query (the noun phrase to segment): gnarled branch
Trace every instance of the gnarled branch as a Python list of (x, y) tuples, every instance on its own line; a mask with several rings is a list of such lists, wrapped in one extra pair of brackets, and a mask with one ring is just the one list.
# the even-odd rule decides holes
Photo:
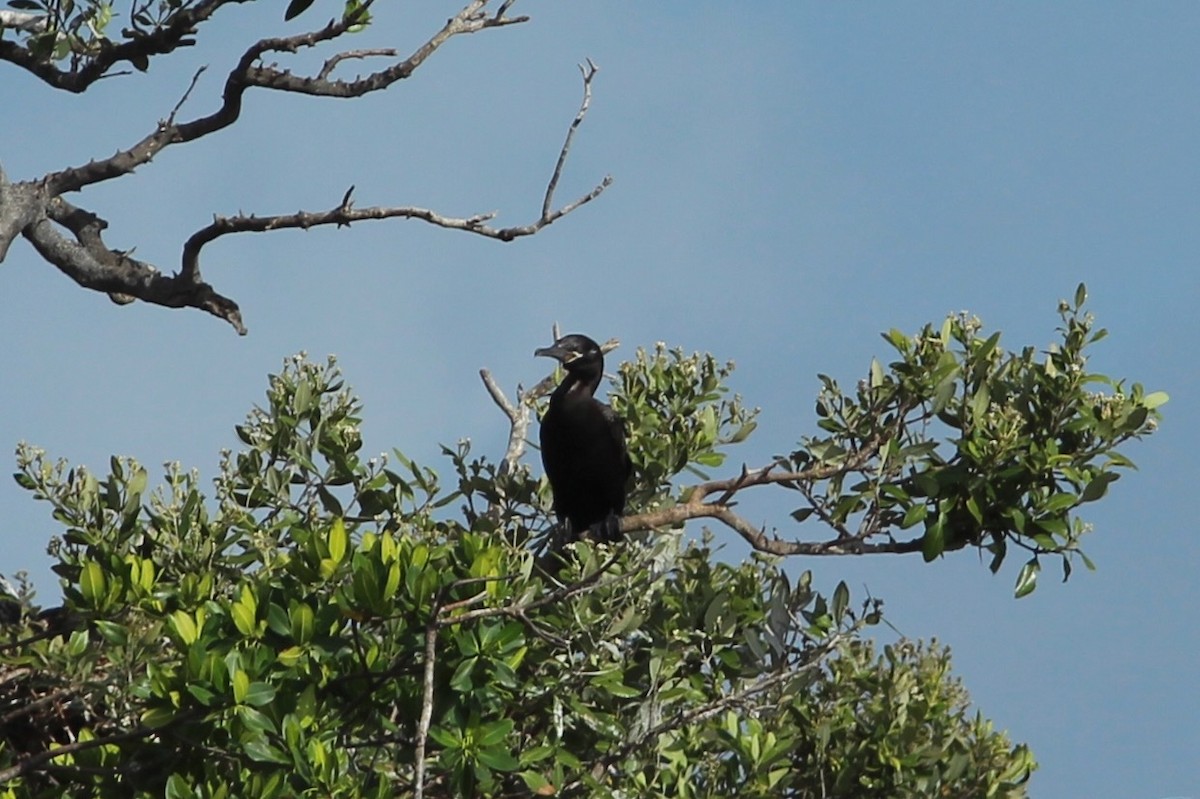
[[(352, 50), (330, 56), (314, 77), (298, 76), (289, 70), (261, 61), (268, 52), (290, 53), (341, 37), (362, 21), (373, 0), (366, 0), (357, 11), (314, 31), (286, 37), (265, 38), (248, 47), (226, 77), (221, 106), (212, 113), (182, 123), (175, 119), (196, 84), (199, 72), (170, 114), (137, 143), (108, 157), (48, 174), (39, 180), (11, 184), (0, 170), (0, 262), (18, 233), (30, 241), (39, 254), (83, 287), (106, 292), (121, 305), (137, 299), (169, 307), (196, 307), (225, 320), (243, 335), (245, 331), (238, 304), (217, 292), (200, 276), (199, 255), (204, 245), (226, 234), (329, 225), (347, 225), (357, 221), (398, 218), (418, 219), (437, 226), (504, 241), (532, 235), (600, 195), (612, 182), (608, 176), (583, 196), (557, 209), (553, 207), (554, 194), (575, 132), (587, 112), (596, 68), (590, 61), (583, 67), (584, 99), (568, 131), (544, 196), (540, 216), (528, 224), (501, 228), (489, 224), (496, 212), (457, 218), (416, 206), (353, 208), (348, 191), (338, 206), (323, 212), (300, 211), (286, 215), (215, 217), (212, 223), (195, 232), (184, 244), (179, 274), (167, 276), (152, 264), (105, 246), (101, 233), (109, 224), (94, 213), (75, 207), (61, 198), (63, 194), (123, 176), (152, 161), (165, 148), (199, 139), (234, 124), (240, 118), (244, 93), (251, 87), (333, 97), (355, 97), (385, 88), (411, 75), (446, 41), (455, 36), (524, 22), (529, 18), (506, 16), (513, 3), (504, 1), (494, 13), (484, 12), (489, 0), (471, 0), (438, 31), (404, 60), (352, 82), (331, 79), (332, 71), (345, 59), (395, 55), (394, 49)], [(150, 36), (140, 37), (138, 47), (110, 46), (88, 59), (86, 65), (65, 73), (52, 66), (24, 64), (21, 55), (0, 47), (0, 57), (21, 63), (54, 85), (80, 91), (117, 61), (140, 58), (188, 43), (183, 37), (229, 0), (202, 0), (185, 11), (176, 12)]]

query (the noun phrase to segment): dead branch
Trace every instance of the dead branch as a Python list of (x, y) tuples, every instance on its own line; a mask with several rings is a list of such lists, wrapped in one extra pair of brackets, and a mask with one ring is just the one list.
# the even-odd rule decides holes
[[(107, 158), (53, 172), (37, 180), (11, 184), (0, 170), (0, 261), (17, 235), (23, 235), (42, 256), (83, 287), (106, 292), (121, 305), (137, 299), (168, 307), (195, 307), (226, 320), (242, 335), (246, 332), (237, 303), (215, 291), (200, 275), (199, 254), (204, 245), (226, 234), (349, 224), (357, 221), (406, 218), (507, 242), (533, 234), (600, 195), (612, 180), (608, 176), (585, 195), (555, 210), (552, 200), (574, 135), (589, 105), (595, 66), (589, 61), (584, 71), (584, 101), (570, 127), (546, 190), (540, 216), (529, 224), (506, 227), (489, 225), (496, 212), (456, 218), (416, 206), (353, 208), (348, 191), (339, 206), (323, 212), (301, 211), (285, 215), (216, 217), (184, 243), (179, 274), (166, 276), (156, 266), (104, 245), (101, 233), (109, 224), (96, 214), (63, 201), (62, 194), (123, 176), (152, 161), (164, 149), (210, 135), (235, 123), (240, 117), (245, 91), (252, 87), (334, 97), (355, 97), (385, 88), (409, 76), (451, 37), (525, 22), (529, 18), (506, 16), (514, 2), (503, 2), (493, 14), (485, 11), (489, 0), (471, 0), (436, 33), (404, 59), (384, 69), (349, 82), (329, 78), (342, 60), (395, 55), (394, 49), (350, 50), (331, 56), (314, 76), (301, 76), (262, 60), (269, 53), (293, 53), (340, 37), (358, 25), (374, 0), (366, 0), (358, 13), (330, 22), (321, 29), (291, 36), (262, 39), (247, 49), (226, 76), (221, 105), (215, 112), (181, 123), (175, 119), (197, 84), (198, 72), (170, 114), (137, 143)], [(27, 61), (22, 46), (0, 40), (0, 57), (25, 66), (53, 85), (79, 92), (118, 61), (142, 59), (190, 43), (185, 37), (229, 0), (201, 0), (189, 8), (175, 13), (152, 35), (139, 38), (137, 47), (116, 44), (71, 73)]]

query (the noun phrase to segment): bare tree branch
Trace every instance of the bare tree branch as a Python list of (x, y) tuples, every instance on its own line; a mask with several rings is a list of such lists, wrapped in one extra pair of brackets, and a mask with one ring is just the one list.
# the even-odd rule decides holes
[(5, 28), (29, 32), (40, 32), (45, 31), (48, 23), (46, 15), (32, 12), (3, 9), (0, 12), (0, 29)]
[[(254, 65), (245, 72), (247, 85), (311, 95), (350, 98), (381, 90), (410, 76), (432, 53), (453, 36), (527, 22), (527, 16), (509, 18), (503, 15), (508, 3), (495, 15), (490, 16), (482, 12), (488, 0), (473, 0), (443, 26), (439, 31), (404, 60), (392, 66), (353, 81), (327, 80), (331, 68), (328, 61), (315, 78), (302, 76), (273, 65)], [(332, 23), (323, 30), (294, 36), (262, 40), (256, 46), (260, 51), (293, 52), (339, 36), (359, 22), (357, 17), (341, 23)], [(369, 2), (363, 5), (364, 10), (369, 6)]]
[(327, 59), (317, 76), (317, 80), (322, 81), (326, 80), (332, 72), (342, 61), (350, 59), (361, 59), (371, 57), (395, 57), (399, 53), (393, 48), (376, 48), (374, 49), (363, 49), (346, 51), (335, 55)]
[[(293, 53), (340, 37), (360, 23), (374, 0), (365, 0), (356, 14), (346, 15), (317, 30), (291, 36), (262, 39), (246, 49), (226, 77), (221, 105), (215, 112), (181, 123), (175, 118), (197, 85), (199, 71), (168, 116), (141, 140), (107, 158), (53, 172), (38, 180), (12, 184), (0, 170), (0, 261), (17, 235), (23, 235), (41, 255), (83, 287), (103, 291), (121, 305), (137, 299), (169, 307), (196, 307), (225, 320), (242, 334), (246, 332), (237, 303), (215, 291), (200, 275), (199, 254), (204, 245), (226, 234), (331, 225), (343, 226), (358, 221), (398, 218), (418, 219), (437, 226), (504, 241), (532, 235), (600, 195), (612, 180), (608, 176), (585, 195), (555, 210), (551, 204), (574, 134), (587, 111), (595, 69), (590, 61), (584, 70), (584, 101), (567, 134), (545, 194), (540, 217), (528, 224), (501, 228), (489, 224), (497, 212), (457, 218), (416, 206), (353, 208), (348, 191), (339, 205), (325, 212), (301, 211), (285, 215), (215, 217), (212, 223), (195, 232), (184, 244), (179, 274), (167, 277), (151, 264), (105, 246), (100, 233), (108, 226), (103, 218), (63, 201), (62, 194), (123, 176), (152, 161), (164, 149), (209, 135), (238, 122), (246, 89), (253, 87), (332, 97), (355, 97), (385, 88), (411, 75), (443, 44), (454, 36), (525, 22), (529, 17), (507, 17), (513, 2), (503, 2), (495, 13), (486, 13), (487, 0), (471, 0), (437, 32), (402, 61), (353, 82), (329, 79), (335, 67), (345, 59), (396, 55), (392, 49), (350, 50), (331, 56), (313, 78), (261, 61), (270, 52)], [(38, 61), (20, 45), (0, 41), (0, 57), (26, 67), (54, 86), (80, 92), (118, 61), (142, 59), (190, 43), (185, 37), (226, 3), (245, 0), (199, 0), (194, 5), (172, 14), (151, 36), (140, 35), (137, 46), (111, 45), (68, 73)]]
[(547, 219), (552, 211), (554, 194), (574, 136), (576, 131), (583, 121), (590, 106), (591, 98), (591, 84), (598, 69), (589, 58), (585, 65), (579, 65), (583, 78), (583, 97), (579, 110), (568, 129), (561, 151), (545, 193), (542, 209), (542, 219)]

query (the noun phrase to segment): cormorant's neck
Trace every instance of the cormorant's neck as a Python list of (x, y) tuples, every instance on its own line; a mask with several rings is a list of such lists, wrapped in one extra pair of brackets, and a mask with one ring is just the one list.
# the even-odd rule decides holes
[(585, 369), (578, 369), (574, 371), (568, 371), (566, 377), (555, 392), (563, 396), (575, 396), (592, 397), (599, 386), (602, 375), (602, 366), (598, 365), (594, 367), (590, 365)]

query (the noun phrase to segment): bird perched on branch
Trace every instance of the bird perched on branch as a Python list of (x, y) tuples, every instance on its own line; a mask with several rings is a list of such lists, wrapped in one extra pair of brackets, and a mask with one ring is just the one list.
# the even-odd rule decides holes
[(603, 354), (599, 344), (585, 335), (572, 334), (560, 338), (552, 345), (535, 351), (535, 356), (555, 357), (562, 365), (567, 375), (551, 396), (548, 408), (541, 421), (540, 441), (543, 464), (553, 493), (554, 509), (559, 520), (569, 525), (569, 540), (587, 536), (610, 541), (620, 538), (619, 517), (624, 511), (627, 481), (632, 469), (626, 446), (624, 424), (610, 406), (594, 398), (603, 373)]

